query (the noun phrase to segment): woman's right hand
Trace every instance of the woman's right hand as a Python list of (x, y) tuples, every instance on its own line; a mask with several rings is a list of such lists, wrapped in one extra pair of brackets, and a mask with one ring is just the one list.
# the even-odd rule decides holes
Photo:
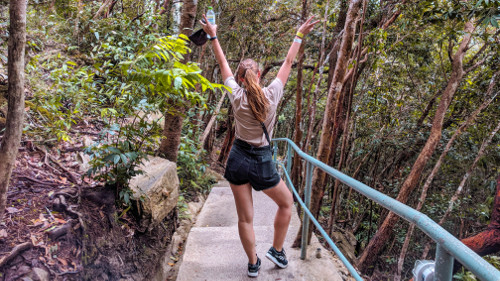
[(312, 22), (312, 21), (314, 17), (315, 16), (311, 16), (308, 20), (299, 27), (298, 32), (300, 32), (305, 35), (306, 35), (315, 27), (313, 26), (320, 22), (319, 20)]
[(204, 31), (213, 38), (214, 37), (216, 37), (217, 27), (217, 25), (212, 25), (207, 19), (205, 14), (203, 14), (203, 17), (205, 21), (205, 24), (204, 22), (200, 20), (200, 24), (201, 24)]

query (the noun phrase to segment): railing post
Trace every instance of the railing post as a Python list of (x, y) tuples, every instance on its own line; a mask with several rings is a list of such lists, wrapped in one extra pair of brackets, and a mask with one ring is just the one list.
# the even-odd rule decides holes
[(453, 263), (454, 259), (438, 242), (437, 247), (435, 261), (435, 276), (434, 280), (437, 281), (445, 281), (452, 280)]
[[(291, 172), (292, 160), (292, 156), (293, 150), (291, 144), (287, 143), (287, 154), (286, 171), (289, 176)], [(290, 189), (290, 184), (287, 180), (287, 185)]]
[(274, 143), (270, 144), (272, 148), (273, 154), (273, 160), (276, 164), (277, 158), (277, 146), (276, 142), (272, 142)]
[[(309, 218), (304, 211), (303, 214), (302, 234), (301, 239), (301, 254), (300, 259), (304, 260), (307, 255), (307, 245), (309, 230)], [(307, 162), (306, 167), (306, 181), (304, 193), (305, 204), (308, 209), (310, 208), (311, 194), (312, 177), (312, 173), (314, 166), (309, 162)]]

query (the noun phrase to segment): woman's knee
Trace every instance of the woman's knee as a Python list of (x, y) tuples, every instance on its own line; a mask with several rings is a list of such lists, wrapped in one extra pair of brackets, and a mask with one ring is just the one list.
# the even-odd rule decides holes
[(253, 216), (240, 216), (238, 219), (238, 223), (241, 224), (253, 224)]
[(284, 200), (278, 204), (278, 207), (281, 209), (287, 210), (287, 211), (291, 212), (293, 204), (293, 197), (292, 199), (291, 195), (289, 199), (287, 195), (287, 197), (286, 200)]

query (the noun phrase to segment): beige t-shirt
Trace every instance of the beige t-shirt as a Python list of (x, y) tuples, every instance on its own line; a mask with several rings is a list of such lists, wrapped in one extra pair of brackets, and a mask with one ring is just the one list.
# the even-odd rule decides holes
[[(232, 93), (228, 94), (233, 107), (234, 117), (236, 121), (235, 130), (235, 137), (244, 141), (254, 146), (259, 147), (268, 145), (264, 132), (259, 122), (255, 118), (248, 103), (246, 94), (246, 90), (238, 85), (233, 76), (227, 78), (224, 85), (232, 89)], [(266, 120), (264, 122), (270, 138), (272, 138), (274, 124), (276, 117), (276, 110), (279, 102), (283, 95), (283, 84), (278, 77), (268, 86), (262, 89), (270, 104), (270, 106)]]

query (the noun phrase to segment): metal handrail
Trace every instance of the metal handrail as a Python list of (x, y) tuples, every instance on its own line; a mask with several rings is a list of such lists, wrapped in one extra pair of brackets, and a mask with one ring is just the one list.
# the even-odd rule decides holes
[[(435, 280), (443, 281), (452, 279), (453, 259), (457, 259), (462, 265), (482, 280), (493, 281), (500, 281), (500, 271), (490, 264), (427, 216), (404, 204), (356, 180), (348, 176), (303, 152), (294, 142), (287, 138), (275, 138), (272, 142), (284, 141), (288, 143), (286, 168), (281, 165), (284, 169), (288, 185), (294, 193), (305, 214), (303, 220), (301, 251), (301, 259), (305, 259), (307, 246), (307, 237), (309, 226), (309, 220), (312, 221), (325, 239), (346, 266), (356, 280), (363, 280), (343, 255), (317, 221), (309, 210), (312, 182), (312, 172), (315, 166), (372, 200), (391, 211), (400, 217), (415, 225), (437, 243), (437, 247), (435, 261)], [(306, 181), (304, 195), (306, 203), (302, 202), (290, 179), (289, 175), (291, 168), (292, 149), (307, 163), (306, 170)]]

